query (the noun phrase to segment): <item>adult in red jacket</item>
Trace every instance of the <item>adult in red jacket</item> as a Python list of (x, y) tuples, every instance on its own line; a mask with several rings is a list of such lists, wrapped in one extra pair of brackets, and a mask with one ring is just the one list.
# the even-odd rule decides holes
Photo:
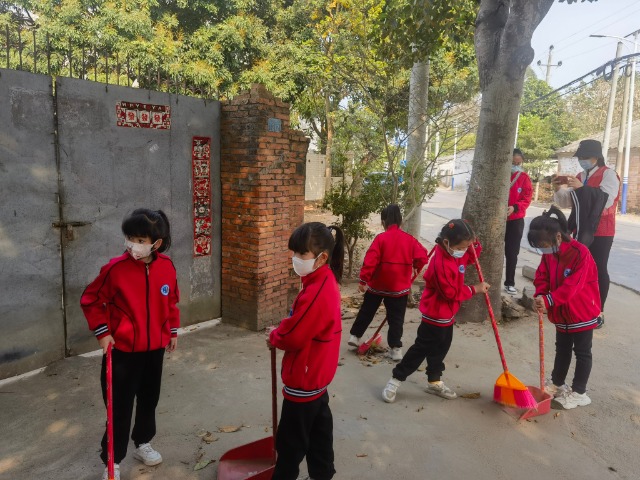
[(402, 359), (402, 341), (404, 317), (413, 279), (427, 262), (427, 250), (411, 235), (401, 230), (402, 216), (398, 205), (392, 204), (382, 210), (381, 219), (385, 232), (376, 236), (365, 256), (360, 273), (360, 291), (365, 293), (363, 303), (350, 332), (349, 344), (357, 347), (382, 302), (384, 302), (389, 327), (387, 340), (390, 348), (390, 357), (397, 361)]
[[(570, 237), (566, 219), (558, 207), (552, 206), (549, 211), (531, 221), (528, 237), (529, 243), (543, 253), (534, 281), (535, 289), (535, 304), (539, 312), (547, 311), (548, 318), (556, 326), (556, 355), (550, 383), (546, 387), (547, 392), (555, 396), (558, 403), (565, 409), (569, 409), (590, 404), (591, 400), (586, 393), (587, 384), (592, 366), (592, 356), (591, 351), (593, 331), (597, 326), (601, 308), (596, 264), (587, 247)], [(572, 348), (576, 356), (575, 373), (571, 390), (564, 384), (571, 362)]]
[(524, 219), (532, 198), (532, 186), (531, 181), (527, 173), (523, 170), (522, 165), (524, 158), (523, 153), (518, 149), (514, 149), (513, 153), (507, 216), (505, 235), (505, 255), (506, 263), (504, 289), (508, 293), (515, 296), (518, 292), (515, 286), (515, 274), (519, 252), (525, 224)]
[[(170, 226), (166, 216), (161, 210), (137, 209), (123, 221), (122, 226), (127, 252), (102, 267), (97, 278), (86, 287), (80, 302), (88, 323), (104, 353), (112, 344), (113, 398), (113, 437), (116, 477), (119, 478), (119, 464), (126, 455), (130, 432), (136, 447), (133, 456), (147, 465), (156, 465), (162, 462), (162, 456), (149, 445), (156, 432), (155, 412), (160, 394), (164, 351), (175, 351), (180, 318), (178, 307), (179, 294), (175, 267), (169, 257), (163, 254), (171, 245)], [(102, 391), (106, 402), (106, 360), (103, 356), (101, 376)], [(102, 441), (101, 459), (107, 464), (107, 435), (105, 431)], [(133, 431), (131, 426), (134, 402), (136, 406)]]
[[(553, 184), (556, 191), (554, 195), (554, 202), (563, 208), (572, 208), (574, 211), (580, 209), (575, 191), (579, 189), (598, 189), (607, 195), (602, 212), (591, 242), (587, 246), (597, 266), (601, 306), (603, 311), (608, 294), (610, 282), (608, 271), (608, 261), (615, 233), (615, 219), (619, 196), (620, 180), (615, 170), (608, 168), (605, 163), (600, 142), (595, 140), (585, 140), (580, 142), (578, 149), (575, 154), (584, 170), (575, 177), (568, 177), (564, 189), (562, 180), (555, 178)], [(601, 312), (598, 329), (604, 324), (604, 316)]]
[[(285, 351), (281, 370), (284, 400), (276, 440), (277, 459), (272, 480), (292, 480), (298, 478), (300, 464), (306, 455), (309, 476), (313, 478), (330, 480), (335, 475), (333, 441), (333, 422), (327, 389), (337, 370), (342, 332), (341, 315), (341, 297), (337, 281), (341, 280), (344, 255), (344, 238), (340, 229), (334, 226), (328, 227), (320, 222), (310, 222), (300, 226), (291, 235), (288, 246), (294, 253), (292, 260), (294, 270), (302, 279), (302, 288), (294, 302), (289, 316), (281, 321), (278, 327), (269, 331), (267, 342), (268, 348), (277, 348)], [(335, 241), (330, 230), (335, 231)]]

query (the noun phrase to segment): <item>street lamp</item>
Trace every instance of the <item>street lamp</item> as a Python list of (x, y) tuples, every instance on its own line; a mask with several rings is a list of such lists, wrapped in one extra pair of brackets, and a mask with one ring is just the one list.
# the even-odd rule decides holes
[[(631, 63), (631, 69), (630, 88), (631, 94), (629, 100), (625, 148), (623, 172), (622, 197), (621, 200), (621, 214), (626, 214), (627, 201), (629, 169), (631, 142), (631, 132), (633, 117), (634, 92), (636, 61), (636, 57), (634, 56)], [(630, 39), (617, 36), (605, 35), (590, 35), (591, 37), (598, 38), (612, 38), (620, 41), (631, 42)], [(637, 53), (638, 41), (638, 35), (639, 31), (635, 31), (633, 42), (634, 46), (633, 53)], [(605, 156), (608, 155), (608, 152), (603, 152)]]

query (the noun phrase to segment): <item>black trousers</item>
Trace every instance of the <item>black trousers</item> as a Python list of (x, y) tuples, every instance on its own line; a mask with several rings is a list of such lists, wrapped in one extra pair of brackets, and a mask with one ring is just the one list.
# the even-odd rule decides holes
[(397, 297), (382, 296), (366, 291), (364, 295), (363, 303), (359, 311), (355, 321), (349, 333), (359, 338), (363, 336), (373, 319), (381, 303), (384, 302), (388, 326), (387, 342), (390, 348), (402, 347), (403, 325), (408, 299), (408, 295)]
[[(164, 349), (154, 350), (146, 352), (124, 352), (112, 349), (112, 375), (114, 454), (114, 462), (119, 463), (125, 458), (128, 444), (134, 403), (134, 398), (136, 404), (135, 421), (131, 437), (137, 447), (141, 444), (150, 442), (156, 433), (155, 411), (159, 399), (163, 364)], [(103, 356), (101, 378), (103, 397), (106, 406), (106, 356)], [(105, 428), (105, 433), (102, 439), (102, 451), (100, 455), (103, 462), (107, 464), (107, 436)]]
[(524, 218), (512, 220), (506, 222), (505, 239), (505, 252), (506, 266), (504, 286), (515, 286), (515, 275), (520, 246), (525, 224)]
[(614, 236), (596, 236), (589, 248), (592, 255), (597, 266), (598, 272), (598, 281), (600, 293), (601, 305), (601, 310), (604, 310), (604, 306), (607, 298), (610, 284), (610, 279), (608, 271), (608, 261), (613, 241)]
[(440, 380), (442, 373), (445, 369), (444, 359), (449, 351), (452, 342), (453, 326), (441, 327), (422, 322), (418, 328), (415, 342), (406, 353), (400, 363), (398, 363), (392, 372), (393, 378), (401, 381), (405, 381), (407, 377), (416, 371), (426, 358), (427, 364), (426, 373), (428, 377), (428, 381), (432, 382)]
[(575, 373), (572, 385), (573, 390), (581, 394), (585, 393), (592, 366), (592, 353), (591, 353), (593, 334), (593, 330), (589, 330), (575, 333), (563, 333), (556, 330), (556, 355), (551, 379), (555, 385), (560, 386), (564, 384), (567, 376), (571, 361), (572, 355), (572, 348), (575, 353), (576, 359)]
[(333, 420), (331, 411), (329, 407), (329, 396), (326, 391), (321, 397), (310, 402), (295, 402), (285, 399), (283, 400), (281, 416), (277, 431), (276, 440), (277, 459), (272, 480), (297, 480), (299, 473), (299, 465), (306, 456), (309, 476), (315, 480), (331, 480), (335, 473), (333, 443)]

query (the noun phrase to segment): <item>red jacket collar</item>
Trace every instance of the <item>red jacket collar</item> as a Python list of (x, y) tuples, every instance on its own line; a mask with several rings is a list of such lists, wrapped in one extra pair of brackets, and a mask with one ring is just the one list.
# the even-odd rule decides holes
[(302, 283), (304, 287), (305, 286), (310, 283), (316, 280), (327, 276), (329, 274), (333, 274), (329, 266), (330, 265), (325, 264), (309, 274), (302, 277), (301, 278)]

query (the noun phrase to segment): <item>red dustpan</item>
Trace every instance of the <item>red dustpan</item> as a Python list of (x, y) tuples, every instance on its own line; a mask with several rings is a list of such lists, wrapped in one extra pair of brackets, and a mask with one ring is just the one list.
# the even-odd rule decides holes
[(540, 388), (532, 386), (526, 386), (538, 404), (536, 408), (525, 410), (519, 418), (521, 419), (525, 419), (546, 414), (550, 411), (552, 397), (544, 391), (544, 346), (543, 323), (543, 316), (541, 312), (538, 312), (539, 328), (540, 369)]
[(233, 449), (223, 454), (219, 461), (217, 475), (217, 480), (242, 480), (247, 479), (268, 480), (272, 478), (276, 458), (275, 443), (277, 424), (277, 389), (276, 366), (276, 350), (271, 349), (272, 402), (273, 435)]

